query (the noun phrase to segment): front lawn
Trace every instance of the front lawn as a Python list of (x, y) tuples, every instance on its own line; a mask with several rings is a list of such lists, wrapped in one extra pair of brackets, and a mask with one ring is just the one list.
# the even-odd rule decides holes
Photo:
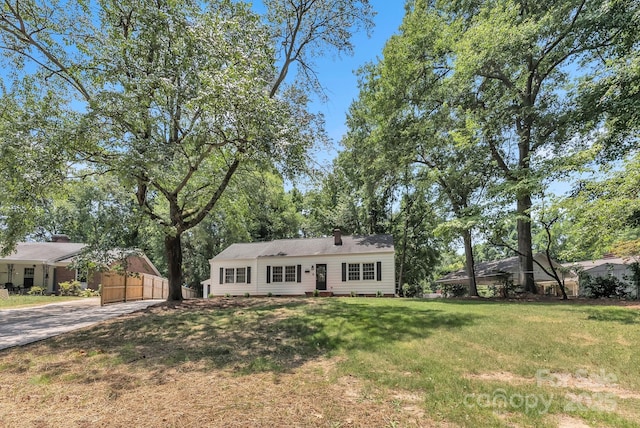
[(80, 299), (82, 297), (62, 296), (50, 296), (28, 295), (9, 295), (7, 299), (0, 298), (0, 309), (4, 309), (13, 308), (43, 305), (51, 303), (56, 303), (64, 301)]
[(0, 420), (9, 426), (31, 425), (56, 426), (320, 426), (332, 427), (483, 426), (613, 427), (636, 426), (640, 416), (640, 358), (638, 354), (640, 311), (634, 307), (570, 304), (489, 302), (485, 301), (426, 301), (375, 298), (221, 299), (190, 301), (176, 307), (164, 305), (40, 343), (0, 352)]

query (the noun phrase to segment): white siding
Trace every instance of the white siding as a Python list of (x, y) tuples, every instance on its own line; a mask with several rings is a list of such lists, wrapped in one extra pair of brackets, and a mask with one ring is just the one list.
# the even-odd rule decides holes
[[(274, 295), (301, 295), (312, 292), (316, 289), (316, 264), (327, 264), (327, 291), (339, 295), (348, 295), (352, 292), (359, 294), (375, 295), (378, 291), (387, 295), (395, 295), (395, 269), (393, 252), (380, 253), (333, 255), (324, 255), (300, 257), (263, 257), (256, 260), (232, 260), (228, 261), (212, 260), (211, 265), (211, 294), (218, 296), (227, 294), (236, 295), (243, 295), (247, 293), (254, 295), (266, 295), (270, 292)], [(377, 281), (377, 270), (372, 280), (363, 281), (361, 272), (361, 279), (357, 281), (342, 281), (342, 263), (372, 263), (375, 270), (379, 261), (381, 265), (381, 280)], [(219, 267), (228, 268), (245, 267), (252, 266), (252, 284), (220, 284), (219, 277)], [(284, 266), (296, 266), (296, 270), (300, 264), (301, 282), (272, 281), (267, 284), (267, 265), (271, 268), (271, 276), (273, 276), (273, 266), (282, 266), (284, 271)]]
[(589, 275), (594, 278), (597, 277), (608, 277), (609, 275), (613, 276), (622, 281), (628, 282), (624, 277), (625, 275), (630, 276), (632, 273), (627, 264), (607, 264), (609, 263), (597, 266), (585, 271)]
[[(210, 287), (209, 293), (215, 296), (223, 296), (227, 294), (235, 296), (241, 296), (248, 292), (251, 295), (257, 295), (256, 260), (248, 259), (243, 260), (210, 261), (211, 268)], [(237, 283), (234, 278), (234, 283), (225, 283), (223, 277), (223, 284), (220, 283), (220, 268), (226, 269), (231, 268), (246, 268), (251, 267), (251, 274), (250, 283)]]

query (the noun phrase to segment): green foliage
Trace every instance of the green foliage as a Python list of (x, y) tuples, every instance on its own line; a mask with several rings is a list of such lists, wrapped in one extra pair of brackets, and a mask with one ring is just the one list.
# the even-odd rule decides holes
[(314, 298), (315, 297), (319, 297), (320, 293), (318, 289), (314, 289), (312, 294)]
[(570, 196), (558, 202), (557, 205), (563, 216), (562, 233), (566, 238), (560, 255), (563, 260), (581, 260), (601, 258), (603, 254), (611, 251), (624, 255), (631, 255), (635, 252), (633, 243), (635, 239), (640, 238), (640, 230), (630, 218), (630, 213), (640, 209), (640, 200), (636, 191), (640, 186), (640, 153), (626, 159), (619, 169), (615, 169), (598, 179), (580, 181)]
[[(422, 162), (429, 167), (456, 217), (449, 225), (443, 224), (443, 232), (467, 232), (467, 242), (472, 229), (482, 222), (483, 207), (476, 198), (492, 198), (490, 218), (511, 217), (517, 224), (517, 248), (524, 256), (522, 270), (532, 271), (531, 216), (536, 197), (543, 193), (547, 182), (579, 170), (594, 158), (597, 148), (589, 146), (592, 137), (575, 138), (575, 133), (582, 131), (577, 107), (580, 97), (573, 89), (581, 81), (605, 81), (594, 76), (613, 76), (605, 58), (623, 56), (620, 46), (635, 46), (638, 36), (630, 22), (637, 22), (638, 3), (625, 1), (604, 9), (600, 2), (546, 1), (533, 7), (521, 2), (431, 2), (419, 0), (409, 3), (400, 33), (386, 43), (383, 61), (365, 69), (360, 100), (355, 105), (362, 114), (353, 116), (353, 122), (362, 130), (354, 136), (367, 140), (367, 145), (385, 141), (399, 163)], [(568, 72), (578, 60), (590, 64), (578, 73)], [(593, 107), (592, 123), (596, 129), (601, 117)], [(532, 276), (528, 275), (526, 289), (533, 290)], [(629, 36), (622, 43), (621, 33)]]
[(405, 283), (402, 287), (402, 296), (405, 297), (411, 298), (412, 297), (422, 297), (424, 291), (423, 286), (417, 283)]
[(378, 290), (376, 293), (376, 297), (384, 297), (384, 293), (382, 291)]
[(14, 73), (4, 73), (0, 84), (0, 157), (2, 164), (0, 171), (0, 180), (2, 187), (0, 194), (0, 254), (5, 255), (13, 251), (15, 244), (23, 239), (37, 224), (36, 220), (43, 209), (47, 198), (57, 193), (65, 175), (64, 170), (69, 148), (65, 146), (67, 121), (73, 118), (61, 118), (59, 113), (67, 110), (61, 91), (57, 89), (55, 84), (38, 82), (35, 78), (28, 76), (18, 78)]
[(86, 289), (80, 291), (77, 295), (81, 297), (99, 297), (101, 293), (101, 290), (94, 290), (90, 288), (86, 288)]
[[(35, 68), (36, 81), (67, 92), (63, 102), (74, 105), (74, 117), (68, 126), (61, 126), (74, 159), (81, 165), (95, 165), (95, 169), (78, 174), (110, 174), (122, 187), (136, 206), (139, 215), (145, 216), (165, 247), (170, 283), (170, 299), (180, 299), (182, 267), (178, 255), (182, 234), (200, 224), (218, 203), (237, 171), (247, 166), (257, 171), (276, 165), (290, 177), (304, 168), (305, 152), (313, 143), (325, 140), (322, 119), (306, 110), (309, 89), (320, 88), (310, 65), (327, 47), (337, 53), (351, 53), (351, 31), (371, 27), (372, 10), (368, 2), (321, 1), (308, 5), (266, 1), (266, 19), (252, 12), (249, 4), (229, 0), (203, 3), (195, 1), (141, 3), (124, 0), (116, 3), (101, 2), (89, 8), (84, 2), (47, 4), (27, 1), (25, 7), (4, 6), (0, 21), (0, 41), (11, 48), (5, 58), (15, 66), (16, 74), (25, 74)], [(288, 86), (284, 79), (297, 62), (305, 79)], [(42, 122), (59, 124), (70, 115), (61, 108), (54, 108), (53, 119)], [(34, 125), (26, 130), (27, 135), (44, 135), (49, 142), (54, 134)], [(1, 217), (7, 221), (31, 218), (23, 212)], [(68, 165), (72, 159), (63, 159), (57, 164)], [(0, 231), (15, 230), (5, 223)], [(23, 205), (2, 203), (1, 208)], [(260, 230), (259, 235), (268, 236), (268, 231)], [(54, 102), (39, 106), (58, 106)]]
[(79, 281), (74, 280), (70, 281), (62, 282), (58, 284), (58, 291), (61, 296), (80, 296), (83, 291), (81, 285)]
[(582, 273), (580, 276), (580, 285), (583, 293), (590, 298), (624, 298), (628, 296), (627, 287), (628, 289), (628, 284), (611, 275), (603, 277), (599, 276), (595, 277)]
[(468, 293), (468, 287), (462, 284), (440, 284), (440, 288), (444, 297), (462, 297)]
[(39, 295), (41, 296), (45, 294), (46, 288), (39, 286), (32, 286), (30, 290), (28, 292), (29, 295)]
[(249, 292), (245, 292), (244, 295), (245, 298), (249, 298), (250, 297), (250, 293)]
[[(80, 180), (68, 180), (62, 185), (57, 194), (53, 194), (43, 202), (43, 209), (35, 220), (37, 226), (33, 234), (34, 239), (46, 241), (54, 234), (61, 233), (68, 235), (72, 242), (90, 243), (93, 247), (109, 250), (115, 248), (144, 248), (146, 244), (144, 238), (147, 227), (146, 219), (135, 209), (136, 203), (129, 191), (124, 187), (115, 176), (107, 174), (89, 175)], [(90, 173), (89, 169), (85, 171), (86, 175)]]
[(505, 298), (507, 298), (513, 295), (517, 288), (511, 276), (512, 275), (505, 275), (502, 280), (502, 281), (496, 284), (492, 284), (488, 286), (488, 290), (491, 296), (495, 296)]
[(273, 293), (272, 292), (268, 292), (267, 295), (267, 297), (273, 297)]
[(628, 268), (633, 273), (630, 275), (625, 275), (624, 278), (626, 280), (632, 285), (635, 291), (635, 298), (640, 299), (640, 261), (635, 261), (630, 263)]

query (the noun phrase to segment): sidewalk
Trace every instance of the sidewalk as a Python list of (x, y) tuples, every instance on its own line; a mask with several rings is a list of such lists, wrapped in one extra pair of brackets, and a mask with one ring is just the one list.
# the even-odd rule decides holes
[(107, 305), (101, 307), (99, 298), (88, 298), (84, 299), (57, 303), (42, 306), (0, 310), (0, 350), (23, 345), (52, 337), (71, 331), (93, 325), (103, 321), (140, 310), (164, 301), (165, 300), (145, 300)]

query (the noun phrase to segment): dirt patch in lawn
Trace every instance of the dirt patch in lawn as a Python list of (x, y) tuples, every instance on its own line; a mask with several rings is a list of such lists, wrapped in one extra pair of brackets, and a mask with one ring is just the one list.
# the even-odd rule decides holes
[(508, 383), (530, 383), (534, 381), (532, 379), (520, 376), (514, 374), (509, 372), (496, 372), (476, 374), (469, 374), (464, 376), (465, 378), (486, 381), (494, 381)]
[(590, 426), (580, 419), (571, 417), (565, 415), (561, 415), (558, 419), (558, 428), (590, 428)]

